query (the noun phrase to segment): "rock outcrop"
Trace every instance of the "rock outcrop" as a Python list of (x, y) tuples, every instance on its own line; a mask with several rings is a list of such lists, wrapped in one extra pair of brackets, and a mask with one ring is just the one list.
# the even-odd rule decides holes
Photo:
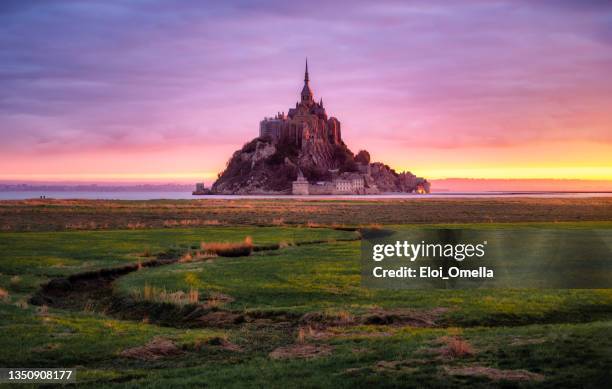
[(292, 182), (297, 179), (298, 171), (302, 172), (305, 178), (310, 182), (329, 181), (337, 177), (343, 177), (350, 173), (362, 175), (367, 188), (381, 192), (412, 192), (420, 190), (429, 191), (429, 185), (427, 181), (408, 172), (398, 173), (386, 165), (379, 162), (370, 163), (370, 154), (363, 149), (356, 157), (344, 143), (337, 145), (326, 143), (312, 143), (300, 148), (288, 143), (275, 143), (270, 139), (258, 137), (249, 142), (233, 154), (226, 167), (212, 187), (212, 192), (219, 194), (291, 194)]

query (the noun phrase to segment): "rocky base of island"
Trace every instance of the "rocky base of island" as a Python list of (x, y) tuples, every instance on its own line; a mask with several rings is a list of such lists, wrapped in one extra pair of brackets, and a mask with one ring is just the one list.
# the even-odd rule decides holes
[(381, 162), (370, 162), (370, 154), (365, 149), (354, 155), (344, 143), (332, 144), (326, 142), (314, 143), (299, 147), (291, 143), (277, 142), (265, 137), (257, 137), (246, 144), (232, 155), (225, 168), (207, 194), (296, 194), (300, 195), (351, 194), (375, 194), (392, 192), (415, 193), (428, 193), (430, 186), (427, 180), (416, 176), (409, 172), (399, 173)]

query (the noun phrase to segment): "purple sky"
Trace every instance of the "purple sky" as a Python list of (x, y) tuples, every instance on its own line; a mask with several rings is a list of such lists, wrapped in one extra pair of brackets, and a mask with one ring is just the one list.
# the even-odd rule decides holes
[(374, 158), (421, 175), (437, 177), (493, 177), (495, 168), (500, 178), (558, 177), (561, 171), (573, 172), (573, 179), (595, 171), (588, 177), (612, 180), (612, 1), (316, 1), (298, 2), (220, 1), (1, 1), (0, 8), (0, 179), (107, 178), (192, 179), (197, 176), (210, 178), (221, 169), (233, 151), (257, 134), (259, 120), (294, 105), (301, 87), (304, 57), (308, 56), (314, 97), (323, 96), (328, 112), (341, 120), (346, 143), (354, 150), (368, 147)]

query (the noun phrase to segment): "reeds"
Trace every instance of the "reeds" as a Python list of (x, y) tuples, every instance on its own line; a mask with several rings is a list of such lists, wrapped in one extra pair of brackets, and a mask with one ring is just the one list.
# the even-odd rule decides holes
[(254, 245), (251, 237), (247, 236), (243, 242), (202, 242), (200, 246), (202, 251), (207, 254), (211, 255), (216, 255), (226, 257), (230, 257), (247, 256), (251, 254), (253, 250)]
[(146, 284), (145, 284), (142, 290), (134, 290), (132, 293), (132, 297), (139, 300), (163, 303), (168, 303), (176, 305), (180, 305), (195, 304), (199, 303), (199, 290), (195, 288), (190, 288), (189, 292), (180, 291), (169, 291), (164, 288), (160, 288)]

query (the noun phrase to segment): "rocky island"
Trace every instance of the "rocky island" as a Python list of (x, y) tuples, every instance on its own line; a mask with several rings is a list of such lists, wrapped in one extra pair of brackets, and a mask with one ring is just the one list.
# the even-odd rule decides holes
[(224, 171), (220, 173), (210, 192), (216, 194), (294, 194), (298, 195), (321, 194), (375, 194), (393, 192), (418, 193), (428, 193), (430, 188), (429, 182), (408, 172), (399, 173), (383, 163), (370, 161), (370, 154), (365, 150), (361, 150), (355, 155), (342, 140), (340, 122), (337, 118), (327, 115), (322, 98), (317, 102), (309, 83), (308, 63), (306, 62), (304, 82), (299, 101), (287, 113), (279, 112), (273, 117), (260, 121), (259, 136), (247, 143), (232, 155)]

